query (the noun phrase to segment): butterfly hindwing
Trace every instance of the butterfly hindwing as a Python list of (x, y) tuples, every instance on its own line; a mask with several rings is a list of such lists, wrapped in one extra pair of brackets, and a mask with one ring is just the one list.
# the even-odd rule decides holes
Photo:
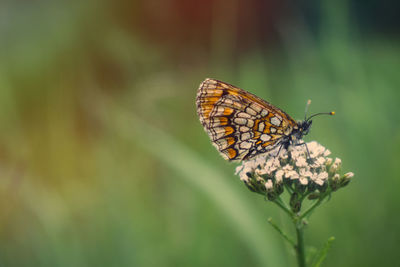
[(264, 153), (274, 148), (281, 143), (282, 137), (287, 136), (296, 125), (296, 122), (288, 115), (285, 112), (252, 94), (234, 86), (214, 79), (207, 79), (200, 84), (197, 96), (197, 110), (201, 123), (208, 134), (213, 144), (225, 159), (230, 160), (244, 160), (249, 159), (259, 154)]

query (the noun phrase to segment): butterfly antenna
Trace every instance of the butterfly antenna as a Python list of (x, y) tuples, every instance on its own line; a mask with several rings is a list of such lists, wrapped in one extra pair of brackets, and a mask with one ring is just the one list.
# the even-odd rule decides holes
[(307, 118), (306, 121), (308, 121), (312, 118), (319, 115), (335, 115), (335, 112), (333, 111), (329, 112), (326, 112), (314, 114)]
[(304, 119), (307, 120), (307, 114), (309, 107), (311, 103), (311, 100), (309, 99), (306, 104), (305, 111), (305, 115)]

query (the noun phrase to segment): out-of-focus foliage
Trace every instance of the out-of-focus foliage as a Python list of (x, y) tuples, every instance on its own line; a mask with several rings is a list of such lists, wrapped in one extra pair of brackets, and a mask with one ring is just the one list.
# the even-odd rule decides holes
[(400, 97), (399, 5), (396, 1), (363, 1), (363, 6), (357, 1), (227, 1), (219, 0), (193, 1), (175, 0), (157, 1), (3, 1), (0, 8), (0, 266), (293, 266), (293, 254), (267, 223), (268, 216), (285, 223), (283, 215), (260, 197), (250, 193), (233, 173), (236, 165), (224, 161), (211, 145), (197, 118), (194, 101), (198, 85), (206, 77), (218, 78), (246, 89), (280, 107), (296, 118), (302, 118), (306, 100), (312, 98), (311, 112), (336, 110), (337, 116), (316, 119), (307, 140), (317, 140), (343, 160), (343, 169), (355, 172), (353, 182), (314, 215), (306, 234), (306, 243), (319, 247), (333, 234), (336, 238), (324, 266), (393, 266), (400, 248), (399, 175), (396, 170), (400, 157), (400, 128), (398, 110)]

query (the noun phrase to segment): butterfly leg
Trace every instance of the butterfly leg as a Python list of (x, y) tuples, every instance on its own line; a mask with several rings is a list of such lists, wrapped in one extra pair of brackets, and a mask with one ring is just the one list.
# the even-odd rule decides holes
[(307, 154), (308, 156), (308, 160), (313, 160), (311, 157), (307, 144), (304, 142), (303, 143), (295, 144), (295, 146), (299, 146), (304, 145), (306, 148)]
[(281, 149), (284, 145), (284, 143), (281, 143), (281, 144), (277, 153), (275, 156), (275, 157), (279, 156)]

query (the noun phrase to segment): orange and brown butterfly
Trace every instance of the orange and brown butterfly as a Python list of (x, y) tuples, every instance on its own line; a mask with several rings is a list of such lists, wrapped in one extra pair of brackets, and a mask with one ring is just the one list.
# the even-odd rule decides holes
[(301, 122), (297, 122), (283, 111), (260, 98), (250, 93), (232, 85), (218, 80), (208, 78), (199, 85), (196, 102), (197, 106), (197, 111), (200, 121), (215, 147), (226, 160), (234, 161), (247, 160), (278, 147), (283, 147), (287, 149), (290, 144), (298, 144), (302, 137), (307, 134), (312, 123), (310, 119), (316, 115), (325, 114), (333, 115), (335, 112), (325, 113), (318, 113)]

